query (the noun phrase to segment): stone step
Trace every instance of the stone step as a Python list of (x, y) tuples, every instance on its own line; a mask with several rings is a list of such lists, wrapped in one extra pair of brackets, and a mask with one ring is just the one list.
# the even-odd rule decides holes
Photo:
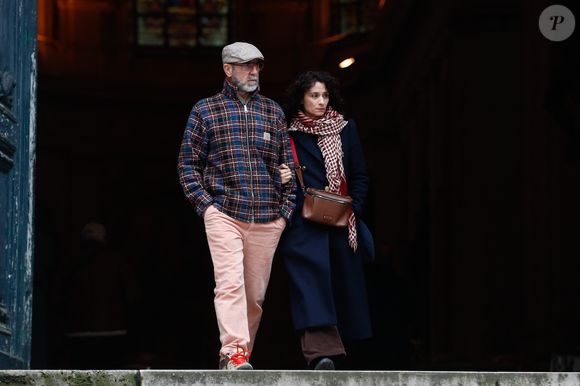
[(0, 370), (0, 386), (106, 386), (110, 385), (129, 386), (180, 386), (193, 385), (248, 386), (252, 385), (295, 386), (325, 385), (350, 386), (477, 386), (580, 386), (580, 373), (502, 372), (434, 372), (412, 371), (288, 371), (266, 370), (241, 371), (191, 370), (18, 370)]

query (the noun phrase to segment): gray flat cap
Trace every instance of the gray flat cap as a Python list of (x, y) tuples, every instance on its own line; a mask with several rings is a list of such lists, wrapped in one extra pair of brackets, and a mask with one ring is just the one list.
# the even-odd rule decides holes
[(252, 60), (258, 59), (263, 61), (264, 57), (260, 51), (254, 45), (244, 42), (235, 42), (224, 47), (222, 51), (222, 63), (243, 63), (248, 62)]

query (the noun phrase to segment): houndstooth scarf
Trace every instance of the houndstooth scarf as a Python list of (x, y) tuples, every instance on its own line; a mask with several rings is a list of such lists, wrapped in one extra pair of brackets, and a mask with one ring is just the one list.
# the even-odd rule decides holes
[[(293, 120), (289, 128), (290, 131), (298, 131), (317, 135), (317, 143), (322, 153), (326, 172), (326, 176), (329, 183), (328, 190), (334, 193), (347, 194), (340, 189), (344, 183), (346, 186), (346, 180), (342, 158), (343, 154), (340, 133), (348, 123), (340, 113), (330, 107), (328, 107), (324, 116), (318, 119), (313, 119), (307, 116), (301, 110)], [(355, 252), (357, 247), (356, 220), (354, 213), (350, 214), (348, 228), (348, 238), (349, 244)]]

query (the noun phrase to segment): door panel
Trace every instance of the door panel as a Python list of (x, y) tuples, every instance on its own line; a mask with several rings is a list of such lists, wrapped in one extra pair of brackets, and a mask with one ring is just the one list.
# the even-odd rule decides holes
[(34, 153), (36, 54), (36, 2), (29, 0), (0, 0), (0, 368), (28, 368), (30, 363), (32, 283), (32, 212)]

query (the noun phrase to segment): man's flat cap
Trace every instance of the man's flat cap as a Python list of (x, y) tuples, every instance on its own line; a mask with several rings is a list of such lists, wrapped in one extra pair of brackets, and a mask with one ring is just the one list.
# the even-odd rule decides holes
[(260, 51), (254, 45), (244, 42), (236, 42), (225, 46), (222, 50), (222, 63), (243, 63), (258, 59), (263, 61), (264, 57)]

